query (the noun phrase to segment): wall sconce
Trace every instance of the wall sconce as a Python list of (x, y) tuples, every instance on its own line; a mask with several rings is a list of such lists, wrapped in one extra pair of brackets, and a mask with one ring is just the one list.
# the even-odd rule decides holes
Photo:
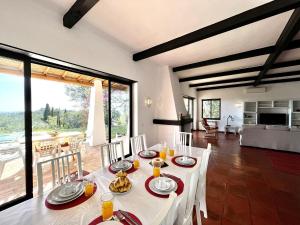
[(146, 107), (150, 108), (152, 104), (152, 99), (150, 97), (146, 97), (144, 101)]

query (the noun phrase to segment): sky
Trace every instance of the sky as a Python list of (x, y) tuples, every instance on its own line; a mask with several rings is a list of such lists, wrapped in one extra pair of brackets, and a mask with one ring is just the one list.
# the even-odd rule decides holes
[[(46, 103), (49, 103), (51, 107), (63, 109), (74, 109), (75, 107), (74, 103), (70, 101), (69, 97), (65, 93), (64, 83), (33, 78), (31, 79), (32, 93), (32, 110), (34, 111), (45, 107)], [(0, 73), (0, 112), (17, 112), (24, 111), (24, 78), (19, 76), (7, 75)]]

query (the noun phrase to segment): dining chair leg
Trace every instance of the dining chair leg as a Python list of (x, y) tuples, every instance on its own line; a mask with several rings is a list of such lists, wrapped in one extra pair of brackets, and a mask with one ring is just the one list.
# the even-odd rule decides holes
[(198, 203), (200, 202), (196, 203), (196, 213), (197, 225), (202, 225), (201, 218), (200, 203)]
[[(200, 209), (203, 213), (204, 214), (204, 218), (207, 218), (207, 208), (206, 201), (205, 197), (204, 197), (202, 197), (200, 201)], [(204, 195), (205, 196), (205, 193)]]

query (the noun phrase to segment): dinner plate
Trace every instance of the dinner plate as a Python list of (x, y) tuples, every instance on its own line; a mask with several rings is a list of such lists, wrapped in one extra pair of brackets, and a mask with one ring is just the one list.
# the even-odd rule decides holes
[(160, 190), (159, 190), (155, 187), (155, 183), (157, 182), (159, 177), (153, 179), (149, 182), (149, 186), (150, 190), (157, 194), (163, 195), (167, 195), (173, 191), (176, 191), (178, 187), (177, 183), (173, 180), (170, 177), (170, 188), (164, 191)]
[[(154, 183), (154, 187), (158, 190), (161, 191), (165, 191), (169, 190), (171, 186), (171, 182), (172, 180), (170, 178), (166, 177), (161, 177)], [(165, 182), (164, 186), (165, 187), (161, 186), (160, 182)]]
[(120, 162), (115, 163), (111, 165), (111, 169), (116, 172), (120, 171), (121, 170), (126, 171), (132, 168), (132, 163), (131, 163), (128, 161), (124, 161), (124, 162), (123, 166), (122, 164), (117, 164)]
[(175, 162), (181, 165), (193, 165), (195, 163), (195, 159), (190, 157), (187, 157), (186, 161), (184, 158), (184, 156), (180, 156), (182, 157), (177, 157), (175, 160)]
[(157, 153), (155, 151), (151, 150), (146, 150), (148, 151), (145, 150), (143, 151), (141, 151), (140, 154), (142, 157), (152, 157), (156, 155)]
[(98, 224), (105, 225), (122, 225), (124, 224), (118, 221), (105, 221)]
[(62, 187), (63, 186), (60, 186), (56, 188), (52, 191), (51, 191), (47, 197), (47, 201), (51, 204), (56, 205), (63, 204), (72, 201), (77, 198), (81, 196), (83, 194), (84, 190), (83, 184), (81, 183), (79, 188), (78, 189), (78, 193), (77, 191), (74, 195), (64, 198), (62, 197), (58, 194)]
[(61, 186), (60, 190), (58, 192), (58, 196), (62, 198), (66, 198), (71, 197), (78, 193), (82, 187), (81, 188), (81, 183), (79, 182), (71, 182), (67, 183)]

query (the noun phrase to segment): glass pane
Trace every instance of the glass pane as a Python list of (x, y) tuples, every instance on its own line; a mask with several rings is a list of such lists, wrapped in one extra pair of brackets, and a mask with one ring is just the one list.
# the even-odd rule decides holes
[(0, 188), (0, 205), (26, 195), (25, 182), (25, 162), (24, 158), (25, 154), (25, 148), (24, 101), (24, 83), (23, 62), (7, 58), (0, 57)]
[(205, 101), (201, 102), (203, 103), (202, 108), (203, 106), (203, 118), (210, 118), (211, 116), (211, 101), (207, 100), (209, 101)]
[(191, 99), (189, 99), (189, 113), (191, 118), (193, 118), (193, 100)]
[[(88, 140), (93, 133), (89, 131), (94, 129), (94, 113), (90, 114), (90, 110), (99, 106), (96, 102), (95, 96), (100, 96), (95, 94), (99, 87), (95, 88), (95, 78), (88, 76), (37, 64), (32, 64), (31, 68), (32, 72), (31, 86), (32, 90), (32, 119), (33, 175), (34, 195), (37, 195), (37, 181), (36, 166), (37, 162), (46, 160), (54, 156), (71, 152), (81, 151), (82, 164), (83, 170), (89, 172), (99, 168), (100, 158), (99, 150)], [(44, 193), (52, 188), (52, 172), (51, 163), (43, 164), (43, 187)], [(77, 167), (78, 162), (76, 157), (72, 157), (70, 163), (72, 178), (76, 177)], [(93, 107), (89, 106), (93, 103)]]
[(220, 113), (220, 101), (218, 100), (212, 100), (212, 110), (211, 108), (212, 112), (212, 118), (220, 118), (219, 111)]
[(121, 84), (112, 82), (111, 85), (111, 134), (112, 142), (115, 140), (123, 140), (124, 144), (124, 149), (125, 155), (129, 154), (130, 121), (129, 114), (130, 116), (130, 86), (128, 85)]
[(183, 98), (185, 107), (187, 111), (190, 109), (188, 108), (189, 106), (189, 99), (185, 98)]
[(104, 111), (105, 125), (106, 136), (106, 140), (109, 141), (109, 101), (108, 94), (109, 96), (108, 87), (108, 80), (104, 80), (102, 83), (103, 93), (103, 107)]

